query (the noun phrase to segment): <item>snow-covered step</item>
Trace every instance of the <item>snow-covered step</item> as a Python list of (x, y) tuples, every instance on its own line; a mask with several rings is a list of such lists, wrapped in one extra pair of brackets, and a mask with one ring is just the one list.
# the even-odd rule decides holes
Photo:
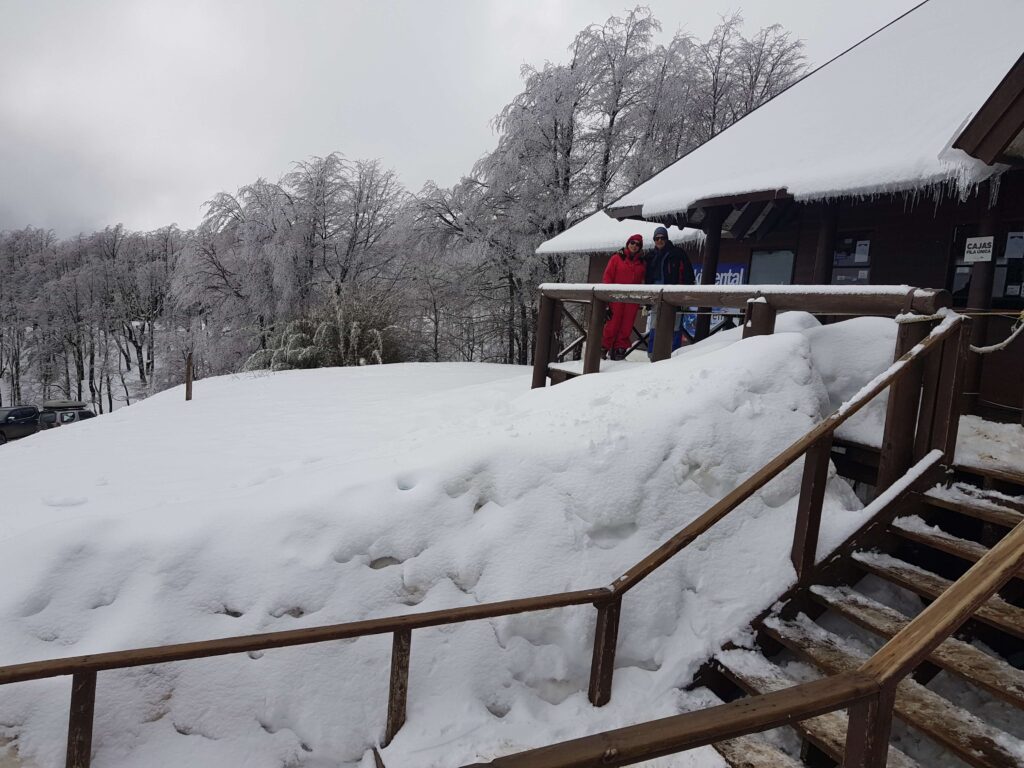
[(989, 493), (965, 484), (957, 484), (949, 488), (933, 488), (922, 494), (924, 501), (933, 506), (951, 510), (991, 523), (1010, 528), (1014, 527), (1024, 520), (1024, 511), (1017, 509), (1012, 497), (994, 493)]
[[(767, 693), (795, 686), (799, 683), (788, 675), (784, 671), (757, 652), (741, 650), (721, 651), (716, 657), (724, 673), (735, 683), (752, 695)], [(792, 726), (806, 739), (839, 763), (844, 757), (848, 718), (845, 712), (838, 711), (809, 719)], [(887, 768), (919, 768), (919, 764), (894, 747), (890, 746), (888, 756)]]
[(982, 478), (994, 480), (1000, 483), (1008, 484), (1024, 488), (1024, 474), (1018, 468), (979, 462), (956, 462), (955, 469), (961, 472), (972, 474)]
[[(1024, 709), (1024, 672), (999, 659), (955, 638), (949, 638), (938, 646), (927, 660), (1019, 708)], [(812, 586), (811, 595), (816, 601), (856, 624), (886, 639), (891, 638), (909, 623), (909, 619), (899, 612), (847, 587)]]
[[(929, 525), (919, 516), (914, 515), (895, 519), (890, 527), (895, 533), (906, 540), (915, 542), (952, 555), (968, 562), (976, 562), (988, 552), (988, 548), (977, 542), (960, 538), (948, 533), (937, 527)], [(1024, 574), (1024, 570), (1018, 572), (1015, 578), (1021, 578)]]
[(746, 736), (712, 745), (731, 768), (805, 768), (803, 763), (793, 758), (761, 739), (754, 736)]
[[(962, 760), (976, 768), (1019, 768), (1024, 762), (1024, 742), (990, 725), (908, 677), (898, 684), (894, 712), (902, 721), (957, 755)], [(802, 617), (799, 621), (787, 622), (771, 617), (764, 622), (764, 630), (771, 637), (830, 675), (857, 669), (868, 658), (852, 648), (841, 638)]]
[[(857, 552), (852, 555), (853, 561), (865, 571), (929, 599), (936, 599), (952, 584), (949, 580), (923, 569), (887, 555), (874, 552)], [(1024, 610), (994, 596), (981, 606), (973, 617), (1019, 639), (1024, 639)]]

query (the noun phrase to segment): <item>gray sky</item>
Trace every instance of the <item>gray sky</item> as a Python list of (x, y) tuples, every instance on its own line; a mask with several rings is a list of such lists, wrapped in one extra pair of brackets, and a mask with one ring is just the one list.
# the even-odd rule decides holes
[[(275, 180), (295, 161), (337, 150), (352, 158), (381, 158), (415, 192), (428, 180), (451, 186), (496, 142), (489, 121), (520, 90), (519, 66), (565, 60), (567, 47), (579, 29), (633, 7), (629, 0), (377, 0), (373, 2), (299, 0), (0, 0), (0, 229), (45, 226), (63, 236), (120, 222), (132, 229), (152, 229), (172, 222), (189, 229), (199, 223), (202, 203), (220, 190), (232, 191), (260, 176)], [(747, 32), (776, 21), (804, 40), (811, 64), (819, 65), (916, 4), (917, 0), (648, 0), (668, 39), (678, 28), (706, 38), (721, 13), (742, 9)]]

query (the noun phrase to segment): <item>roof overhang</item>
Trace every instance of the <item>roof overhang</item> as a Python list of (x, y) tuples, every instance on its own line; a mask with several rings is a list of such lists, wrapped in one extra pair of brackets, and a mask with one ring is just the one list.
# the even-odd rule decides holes
[[(721, 223), (723, 237), (739, 239), (751, 236), (762, 236), (777, 223), (779, 215), (787, 208), (793, 197), (783, 188), (704, 198), (693, 202), (683, 211), (665, 213), (650, 217), (643, 216), (642, 206), (628, 206), (606, 210), (610, 216), (618, 219), (633, 218), (668, 225), (705, 229), (713, 220)], [(712, 210), (721, 211), (718, 216), (709, 215)]]
[(1000, 163), (1020, 166), (1024, 164), (1024, 55), (1022, 55), (953, 143), (954, 147), (989, 165)]

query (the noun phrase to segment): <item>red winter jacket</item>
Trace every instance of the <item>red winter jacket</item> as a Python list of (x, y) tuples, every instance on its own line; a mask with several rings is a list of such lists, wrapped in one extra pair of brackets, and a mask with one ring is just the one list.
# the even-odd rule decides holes
[(603, 283), (626, 284), (641, 284), (645, 282), (646, 264), (642, 251), (638, 252), (635, 257), (631, 257), (620, 251), (612, 255), (604, 271), (602, 279)]

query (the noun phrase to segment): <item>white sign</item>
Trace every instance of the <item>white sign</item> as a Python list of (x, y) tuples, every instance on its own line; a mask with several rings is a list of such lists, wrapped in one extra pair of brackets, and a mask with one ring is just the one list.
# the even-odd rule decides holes
[(987, 236), (985, 237), (979, 237), (967, 238), (964, 253), (964, 259), (965, 263), (987, 262), (992, 261), (993, 246), (994, 240), (994, 236)]
[(862, 240), (856, 242), (854, 261), (857, 264), (863, 264), (869, 261), (870, 240)]

